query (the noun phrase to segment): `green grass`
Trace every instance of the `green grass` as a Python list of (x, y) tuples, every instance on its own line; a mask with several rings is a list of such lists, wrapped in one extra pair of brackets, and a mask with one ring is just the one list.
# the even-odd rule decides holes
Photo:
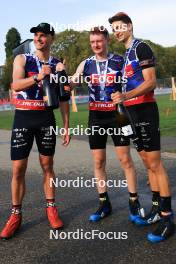
[[(79, 104), (78, 107), (78, 113), (75, 113), (71, 112), (70, 115), (70, 127), (75, 127), (79, 124), (80, 125), (84, 125), (82, 126), (87, 127), (88, 117), (88, 105), (86, 104)], [(11, 129), (13, 123), (14, 111), (3, 111), (5, 112), (0, 112), (0, 129), (7, 129), (7, 130)], [(62, 127), (62, 121), (60, 111), (56, 110), (55, 109), (55, 114), (57, 125), (60, 127)]]
[[(88, 104), (79, 104), (77, 105), (78, 109), (78, 112), (72, 112), (71, 110), (70, 115), (70, 127), (74, 128), (75, 127), (78, 125), (82, 125), (86, 128), (87, 127), (88, 119)], [(60, 127), (62, 127), (62, 121), (60, 113), (58, 110), (55, 110), (55, 114), (57, 125)]]
[[(160, 95), (156, 97), (159, 109), (160, 115), (160, 122), (161, 134), (164, 136), (175, 136), (176, 138), (176, 101), (171, 101), (170, 99), (170, 95)], [(79, 125), (83, 125), (85, 127), (87, 126), (88, 116), (88, 108), (87, 104), (82, 104), (78, 105), (78, 113), (75, 113), (71, 112), (70, 117), (70, 127), (76, 127), (79, 123)], [(13, 116), (14, 112), (12, 111), (7, 111), (3, 112), (0, 112), (0, 129), (11, 129), (13, 120)], [(58, 126), (62, 128), (62, 124), (61, 117), (59, 111), (55, 110), (55, 114)]]
[(0, 111), (0, 129), (9, 129), (7, 130), (11, 129), (13, 122), (14, 111)]
[(156, 97), (159, 109), (160, 117), (160, 122), (161, 134), (164, 136), (175, 136), (176, 138), (176, 101), (174, 101), (170, 100), (170, 95), (159, 95)]

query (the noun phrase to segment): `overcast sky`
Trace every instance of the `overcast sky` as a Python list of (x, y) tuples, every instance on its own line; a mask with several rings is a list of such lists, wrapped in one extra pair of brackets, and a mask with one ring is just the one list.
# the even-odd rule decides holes
[(90, 0), (86, 1), (76, 0), (41, 0), (33, 1), (35, 0), (26, 1), (22, 0), (10, 1), (1, 1), (0, 3), (1, 13), (1, 22), (0, 33), (1, 37), (0, 42), (0, 65), (4, 63), (5, 57), (4, 44), (7, 31), (12, 27), (17, 28), (21, 35), (22, 41), (28, 38), (32, 38), (32, 34), (29, 31), (32, 26), (35, 26), (41, 22), (46, 22), (53, 23), (57, 31), (63, 30), (67, 25), (72, 24), (75, 29), (87, 29), (93, 25), (103, 25), (109, 27), (107, 20), (112, 15), (120, 11), (124, 11), (132, 18), (134, 26), (134, 33), (136, 37), (147, 39), (164, 46), (172, 46), (176, 45), (176, 39), (175, 35), (176, 25), (176, 1), (174, 0), (126, 0)]

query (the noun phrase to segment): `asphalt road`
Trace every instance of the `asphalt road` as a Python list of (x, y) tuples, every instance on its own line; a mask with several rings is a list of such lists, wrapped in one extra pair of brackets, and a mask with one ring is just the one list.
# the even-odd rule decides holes
[[(116, 187), (110, 188), (109, 193), (113, 208), (113, 212), (111, 216), (98, 223), (89, 223), (88, 218), (90, 214), (96, 210), (98, 201), (95, 188), (83, 188), (65, 187), (56, 188), (56, 196), (60, 214), (65, 224), (64, 229), (51, 237), (51, 231), (45, 216), (45, 201), (42, 188), (42, 173), (37, 160), (38, 154), (34, 144), (29, 161), (28, 170), (26, 176), (27, 191), (23, 207), (23, 224), (21, 230), (13, 239), (6, 241), (0, 241), (0, 263), (5, 264), (14, 264), (18, 263), (23, 264), (46, 264), (56, 263), (75, 264), (86, 264), (90, 263), (99, 264), (119, 263), (144, 264), (175, 264), (176, 255), (175, 251), (176, 239), (176, 235), (165, 242), (155, 245), (150, 244), (146, 239), (146, 234), (155, 227), (136, 227), (128, 221), (128, 193), (126, 187)], [(75, 139), (71, 142), (70, 146), (66, 149), (61, 146), (60, 139), (57, 143), (57, 149), (55, 157), (55, 168), (57, 180), (66, 180), (70, 179), (74, 180), (78, 177), (83, 177), (84, 180), (92, 178), (93, 174), (92, 162), (87, 142)], [(8, 131), (0, 131), (0, 229), (2, 228), (10, 212), (10, 197), (11, 163), (9, 159), (9, 145), (10, 135)], [(138, 180), (140, 199), (145, 208), (149, 210), (151, 194), (146, 182), (146, 172), (141, 162), (136, 154), (136, 150), (132, 150), (132, 154), (138, 174)], [(118, 183), (124, 179), (123, 174), (115, 157), (113, 146), (109, 145), (107, 149), (107, 172), (110, 179), (117, 180)], [(105, 236), (109, 232), (116, 232), (116, 239), (101, 239), (96, 236), (95, 239), (68, 239), (68, 233), (78, 231), (83, 234), (87, 232), (94, 232), (91, 230), (100, 230), (95, 232), (104, 232)], [(171, 179), (174, 200), (173, 201), (173, 206), (176, 212), (176, 180), (175, 176), (176, 160), (175, 155), (168, 156), (162, 155), (163, 160)], [(120, 239), (125, 233), (128, 239)], [(67, 238), (63, 239), (65, 235)]]

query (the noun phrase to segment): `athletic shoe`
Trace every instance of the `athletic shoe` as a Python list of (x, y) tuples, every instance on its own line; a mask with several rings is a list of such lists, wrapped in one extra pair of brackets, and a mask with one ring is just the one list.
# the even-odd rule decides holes
[(94, 214), (90, 215), (89, 220), (89, 221), (96, 222), (110, 215), (112, 211), (111, 203), (110, 202), (102, 203), (100, 201), (100, 205), (98, 209)]
[(129, 219), (130, 221), (135, 223), (136, 219), (138, 219), (140, 217), (144, 217), (145, 215), (144, 209), (142, 208), (141, 207), (138, 199), (134, 200), (129, 199), (129, 206), (130, 212)]
[(161, 220), (160, 221), (157, 228), (151, 233), (149, 233), (147, 237), (150, 242), (155, 243), (161, 242), (167, 239), (175, 233), (175, 227), (173, 213), (171, 215), (167, 216), (162, 216)]
[(10, 238), (17, 232), (21, 225), (22, 219), (22, 214), (11, 214), (11, 215), (8, 220), (0, 235), (0, 238), (3, 239), (8, 239)]
[(153, 205), (149, 213), (144, 217), (139, 217), (135, 220), (135, 224), (139, 226), (145, 226), (153, 224), (161, 220), (161, 216), (160, 207), (155, 205)]
[(56, 229), (56, 230), (63, 227), (63, 223), (61, 219), (60, 219), (58, 215), (58, 211), (56, 206), (50, 206), (46, 208), (46, 212), (48, 219), (49, 222), (51, 227), (54, 229)]

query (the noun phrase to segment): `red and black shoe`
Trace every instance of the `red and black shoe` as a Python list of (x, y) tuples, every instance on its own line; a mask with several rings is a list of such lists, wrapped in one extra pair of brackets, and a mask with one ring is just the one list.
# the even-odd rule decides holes
[(12, 213), (7, 222), (5, 226), (1, 232), (0, 234), (0, 238), (3, 239), (8, 239), (14, 236), (15, 233), (17, 232), (21, 225), (22, 220), (22, 216), (21, 212), (20, 214), (14, 214)]
[(61, 228), (63, 227), (63, 223), (61, 219), (59, 218), (58, 211), (56, 206), (50, 206), (46, 208), (46, 211), (47, 217), (51, 227), (56, 230)]

